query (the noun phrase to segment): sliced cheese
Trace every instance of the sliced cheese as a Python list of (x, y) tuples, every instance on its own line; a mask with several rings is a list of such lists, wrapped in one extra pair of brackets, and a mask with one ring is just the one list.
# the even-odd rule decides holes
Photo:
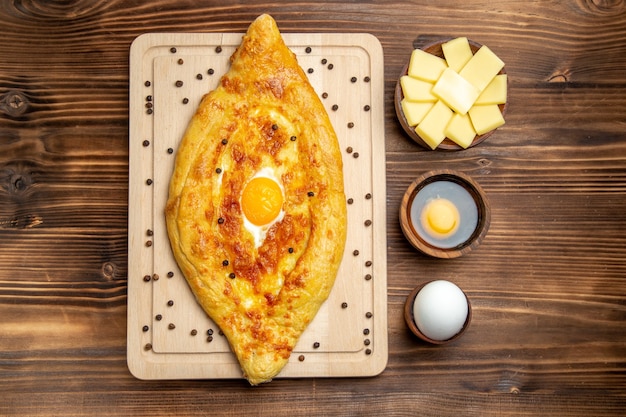
[(479, 105), (486, 104), (502, 104), (506, 103), (507, 97), (507, 74), (498, 74), (494, 78), (487, 86), (476, 100), (475, 104)]
[(401, 105), (402, 111), (407, 121), (408, 125), (412, 127), (417, 125), (422, 121), (424, 117), (433, 106), (435, 104), (432, 102), (414, 102), (410, 101), (405, 98), (401, 101)]
[(444, 103), (441, 101), (437, 101), (423, 119), (417, 126), (415, 130), (422, 140), (430, 146), (433, 150), (444, 140), (446, 136), (444, 132), (445, 128), (449, 122), (453, 115), (453, 111)]
[(446, 68), (441, 75), (439, 79), (435, 84), (431, 93), (439, 98), (453, 110), (460, 114), (466, 114), (480, 94), (480, 91), (473, 85), (458, 74), (457, 72), (450, 68)]
[(495, 129), (505, 123), (504, 119), (498, 105), (495, 104), (491, 105), (474, 105), (468, 112), (470, 118), (473, 126), (477, 134), (480, 135)]
[(476, 135), (473, 125), (468, 114), (463, 115), (456, 113), (458, 114), (454, 114), (444, 131), (445, 135), (454, 142), (465, 149), (471, 144)]
[(400, 80), (402, 90), (405, 98), (410, 101), (425, 102), (433, 102), (437, 101), (437, 97), (433, 95), (431, 91), (433, 86), (432, 83), (414, 78), (410, 76), (402, 76)]
[(435, 82), (439, 77), (445, 68), (447, 68), (447, 64), (445, 60), (439, 57), (419, 49), (415, 49), (412, 53), (409, 63), (408, 71), (408, 75), (412, 77), (431, 82)]
[(459, 74), (482, 92), (504, 66), (504, 62), (487, 47), (483, 45), (466, 64), (462, 69)]
[(473, 55), (468, 39), (465, 37), (459, 37), (442, 44), (442, 49), (447, 65), (458, 73), (472, 57)]

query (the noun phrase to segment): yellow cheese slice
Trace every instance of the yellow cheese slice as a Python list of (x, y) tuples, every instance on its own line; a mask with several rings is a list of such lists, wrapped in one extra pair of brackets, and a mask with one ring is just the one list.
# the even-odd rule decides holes
[(408, 72), (409, 76), (426, 81), (435, 82), (439, 77), (443, 71), (448, 66), (445, 60), (439, 57), (419, 49), (415, 49), (412, 53), (409, 63)]
[(441, 101), (437, 101), (423, 119), (417, 126), (415, 130), (418, 135), (434, 150), (446, 137), (444, 130), (453, 115), (453, 111), (444, 103)]
[(473, 56), (462, 69), (459, 74), (482, 92), (504, 66), (504, 62), (487, 47), (483, 45)]
[(442, 50), (446, 61), (449, 67), (458, 72), (463, 68), (468, 61), (472, 58), (473, 54), (468, 41), (467, 37), (459, 37), (457, 38), (442, 44)]
[(409, 126), (415, 126), (420, 123), (431, 108), (433, 107), (434, 103), (432, 102), (414, 102), (410, 101), (405, 98), (401, 101), (401, 105), (402, 111), (406, 119)]
[(502, 104), (506, 103), (507, 97), (507, 74), (498, 74), (494, 78), (487, 86), (479, 96), (475, 102), (476, 105), (489, 104)]
[(414, 78), (410, 76), (402, 76), (400, 79), (401, 87), (405, 98), (410, 101), (425, 102), (433, 102), (437, 101), (437, 97), (433, 95), (431, 91), (433, 86), (432, 83)]
[(457, 72), (450, 68), (446, 68), (441, 75), (439, 79), (435, 84), (431, 92), (440, 99), (453, 110), (460, 114), (466, 114), (480, 94), (480, 91), (473, 85), (458, 74)]
[(474, 105), (468, 112), (470, 118), (473, 126), (477, 134), (480, 135), (488, 132), (504, 124), (505, 122), (498, 105), (492, 104), (494, 105)]
[(471, 144), (476, 135), (473, 125), (468, 114), (462, 115), (458, 114), (454, 114), (444, 131), (445, 135), (454, 142), (465, 149)]

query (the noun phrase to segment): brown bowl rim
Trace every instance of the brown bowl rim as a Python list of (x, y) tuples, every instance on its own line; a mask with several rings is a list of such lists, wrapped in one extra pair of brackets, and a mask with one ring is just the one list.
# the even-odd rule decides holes
[[(421, 138), (415, 131), (414, 127), (409, 126), (405, 116), (401, 107), (401, 102), (404, 97), (400, 83), (400, 78), (404, 75), (408, 75), (408, 62), (403, 68), (401, 73), (397, 80), (394, 92), (394, 104), (396, 115), (405, 133), (416, 143), (429, 150), (458, 151), (468, 149), (477, 145), (483, 142), (497, 130), (497, 128), (481, 135), (477, 135), (472, 142), (466, 149), (462, 147), (446, 137), (434, 150), (425, 142)], [(427, 44), (420, 49), (440, 57), (444, 56), (440, 45), (456, 38), (446, 38), (446, 39), (435, 41)], [(483, 45), (468, 39), (472, 52), (474, 53)], [(503, 116), (505, 116), (508, 106), (508, 97), (506, 103), (498, 105)], [(503, 67), (498, 74), (506, 74), (506, 67)], [(507, 90), (508, 88), (509, 80), (507, 75)]]
[[(421, 252), (432, 257), (447, 259), (456, 258), (466, 254), (475, 249), (482, 241), (486, 235), (490, 226), (491, 216), (491, 210), (485, 193), (481, 186), (470, 176), (461, 172), (445, 169), (429, 171), (417, 177), (406, 190), (401, 202), (399, 213), (401, 229), (411, 245)], [(453, 248), (441, 248), (431, 245), (420, 238), (417, 232), (413, 227), (410, 216), (410, 206), (417, 193), (426, 185), (439, 180), (445, 180), (454, 182), (464, 187), (473, 197), (478, 209), (478, 224), (474, 232), (467, 241)]]
[(438, 280), (430, 280), (419, 285), (410, 292), (405, 302), (404, 309), (404, 319), (410, 331), (416, 336), (426, 342), (437, 345), (443, 345), (452, 342), (462, 336), (464, 332), (468, 329), (472, 319), (472, 308), (470, 300), (466, 293), (461, 289), (467, 301), (468, 307), (468, 314), (464, 324), (460, 331), (449, 339), (443, 340), (438, 340), (430, 338), (422, 333), (416, 325), (413, 312), (413, 306), (415, 298), (421, 289), (428, 284)]

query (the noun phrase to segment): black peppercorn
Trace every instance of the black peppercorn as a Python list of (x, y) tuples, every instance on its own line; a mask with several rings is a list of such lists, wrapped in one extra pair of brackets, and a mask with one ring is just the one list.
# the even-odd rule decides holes
[(349, 307), (348, 306), (347, 302), (344, 302), (341, 304), (341, 308), (345, 309), (345, 308)]
[(305, 50), (306, 53), (311, 53), (312, 49), (311, 47), (306, 47)]
[(236, 278), (236, 277), (235, 273), (230, 272), (232, 273), (229, 274), (229, 278), (233, 279)]
[(220, 217), (219, 219), (218, 217), (218, 224), (223, 224), (225, 220), (224, 219)]
[(167, 273), (167, 277), (170, 278), (172, 278), (174, 275), (175, 274), (171, 271)]
[(222, 48), (221, 46), (217, 46), (215, 49), (215, 50), (217, 53), (221, 53), (222, 52)]
[(142, 329), (143, 332), (145, 332), (149, 331), (149, 326), (145, 325), (144, 325)]
[(184, 83), (182, 82), (184, 81), (178, 80), (175, 82), (175, 86), (178, 87), (182, 87)]
[(227, 266), (229, 265), (229, 261), (228, 260), (224, 260), (222, 263), (223, 266)]

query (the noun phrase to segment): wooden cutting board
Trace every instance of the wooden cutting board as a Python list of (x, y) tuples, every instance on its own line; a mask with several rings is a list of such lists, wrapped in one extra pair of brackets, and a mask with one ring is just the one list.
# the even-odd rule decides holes
[[(216, 87), (220, 78), (228, 69), (230, 56), (241, 42), (242, 34), (225, 33), (199, 34), (143, 34), (133, 42), (130, 52), (129, 222), (128, 279), (128, 335), (127, 354), (129, 369), (139, 379), (242, 378), (241, 370), (224, 337), (196, 302), (171, 253), (165, 225), (164, 208), (178, 143), (202, 96)], [(283, 34), (285, 41), (295, 54), (325, 106), (338, 136), (343, 155), (346, 196), (348, 200), (348, 232), (346, 249), (331, 295), (300, 339), (287, 365), (278, 377), (374, 376), (384, 370), (388, 358), (387, 335), (386, 216), (383, 74), (383, 53), (379, 41), (370, 34)]]

